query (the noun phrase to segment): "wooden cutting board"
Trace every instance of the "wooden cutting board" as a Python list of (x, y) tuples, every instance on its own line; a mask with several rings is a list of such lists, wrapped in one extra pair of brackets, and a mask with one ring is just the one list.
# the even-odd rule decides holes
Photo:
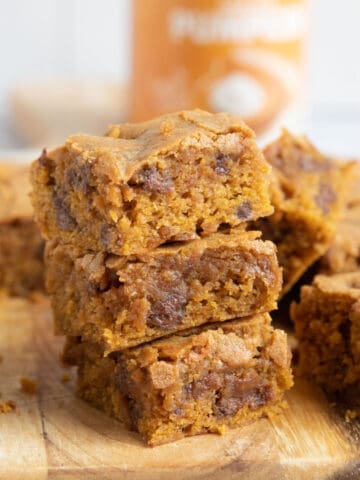
[[(62, 340), (53, 338), (51, 316), (47, 300), (39, 298), (31, 304), (25, 300), (2, 297), (0, 301), (0, 354), (3, 358), (0, 367), (0, 381), (1, 401), (14, 400), (17, 406), (15, 411), (0, 415), (0, 479), (85, 479), (178, 480), (194, 479), (215, 480), (222, 479), (280, 480), (307, 479), (360, 480), (360, 446), (358, 425), (347, 424), (316, 387), (298, 378), (295, 388), (286, 396), (289, 406), (283, 415), (270, 419), (264, 419), (223, 436), (204, 435), (153, 448), (146, 447), (137, 434), (126, 431), (116, 422), (74, 397), (74, 372), (66, 371), (58, 360)], [(38, 392), (32, 396), (20, 390), (20, 377), (29, 377), (38, 381)], [(71, 380), (65, 384), (62, 380), (64, 373), (70, 373)]]

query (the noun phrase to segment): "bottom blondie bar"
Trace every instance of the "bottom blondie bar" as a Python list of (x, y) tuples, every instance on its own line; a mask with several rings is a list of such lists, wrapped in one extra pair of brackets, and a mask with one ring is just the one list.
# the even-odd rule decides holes
[(295, 323), (295, 330), (299, 343), (299, 371), (314, 378), (326, 391), (333, 392), (356, 390), (360, 391), (360, 272), (338, 274), (331, 276), (319, 275), (315, 277), (312, 285), (302, 287), (300, 302), (292, 304), (291, 311), (292, 318)]
[(290, 367), (290, 356), (285, 333), (272, 328), (269, 314), (259, 314), (249, 318), (198, 328), (126, 350), (103, 358), (94, 344), (81, 343), (77, 337), (68, 337), (64, 353), (64, 362), (78, 365), (78, 392), (79, 396), (141, 433), (149, 445), (157, 445), (192, 435), (209, 432), (223, 433), (230, 427), (235, 427), (277, 410), (284, 391), (292, 386), (292, 377)]

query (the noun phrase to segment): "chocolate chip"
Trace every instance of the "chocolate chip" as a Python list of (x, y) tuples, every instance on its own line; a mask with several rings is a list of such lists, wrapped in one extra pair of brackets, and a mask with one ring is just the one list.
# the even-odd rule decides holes
[(89, 168), (83, 165), (75, 169), (70, 169), (66, 172), (65, 179), (72, 189), (79, 190), (84, 194), (82, 195), (88, 195), (90, 192), (90, 187), (89, 183), (90, 175)]
[(334, 203), (337, 198), (337, 196), (331, 185), (330, 185), (326, 183), (321, 183), (319, 187), (319, 189), (318, 193), (314, 198), (315, 201), (317, 205), (322, 211), (324, 215), (327, 215), (330, 211), (330, 207), (332, 203)]
[(175, 280), (170, 284), (166, 282), (161, 283), (159, 280), (157, 295), (153, 298), (148, 298), (151, 305), (146, 322), (149, 327), (163, 329), (163, 330), (170, 329), (182, 322), (185, 314), (185, 306), (187, 302), (187, 286), (183, 279), (179, 278), (176, 282)]
[(100, 230), (99, 238), (101, 242), (104, 246), (108, 246), (111, 240), (111, 228), (107, 225), (103, 225)]
[(134, 430), (138, 430), (138, 427), (139, 421), (142, 417), (143, 411), (140, 406), (135, 400), (128, 396), (126, 397), (129, 411), (129, 413), (131, 424), (131, 428)]
[(239, 219), (243, 220), (247, 220), (251, 219), (252, 211), (252, 206), (250, 202), (248, 201), (246, 201), (238, 207), (236, 211), (236, 215)]
[(172, 412), (175, 415), (179, 417), (180, 417), (184, 416), (184, 410), (178, 407), (175, 407)]
[(129, 382), (130, 381), (129, 377), (129, 373), (126, 367), (121, 363), (122, 357), (121, 352), (119, 355), (118, 353), (116, 360), (119, 362), (115, 368), (113, 377), (114, 379), (114, 385), (116, 389), (125, 394), (129, 393), (128, 392)]
[(232, 158), (228, 155), (224, 155), (223, 153), (220, 153), (216, 155), (215, 160), (216, 161), (215, 172), (219, 175), (227, 175), (229, 172), (229, 162)]
[(184, 317), (185, 313), (186, 296), (180, 287), (180, 291), (167, 293), (163, 291), (163, 298), (154, 302), (152, 305), (146, 321), (147, 325), (151, 328), (158, 328), (164, 330), (170, 329), (181, 323)]
[(166, 193), (170, 191), (174, 188), (173, 181), (169, 170), (164, 170), (160, 172), (156, 166), (146, 166), (138, 173), (137, 177), (129, 181), (129, 185), (136, 186), (140, 186), (146, 191), (154, 193)]
[(299, 149), (297, 162), (299, 167), (304, 171), (309, 173), (322, 172), (328, 171), (332, 168), (332, 164), (330, 160), (326, 158), (322, 158), (319, 162), (313, 155), (309, 154), (305, 154)]
[(291, 149), (291, 153), (287, 153), (287, 149), (282, 149), (279, 143), (276, 142), (265, 149), (265, 156), (270, 163), (281, 171), (287, 176), (292, 177), (300, 169), (307, 173), (324, 172), (333, 169), (333, 164), (331, 160), (320, 156), (318, 157), (313, 153), (304, 152), (303, 147), (294, 145)]
[(221, 387), (221, 378), (219, 374), (215, 373), (211, 373), (206, 375), (201, 379), (184, 385), (183, 390), (187, 398), (192, 398), (196, 399), (208, 392), (214, 392)]
[(264, 405), (273, 398), (274, 394), (273, 390), (269, 384), (265, 384), (263, 380), (255, 373), (242, 378), (238, 377), (234, 374), (225, 374), (223, 382), (223, 387), (218, 395), (218, 399), (216, 403), (215, 414), (219, 416), (232, 416), (242, 407), (247, 406), (252, 409), (258, 408), (260, 406)]
[(218, 228), (218, 231), (226, 232), (230, 231), (231, 227), (231, 224), (229, 223), (221, 223)]
[(67, 231), (75, 228), (77, 224), (75, 220), (72, 216), (69, 208), (66, 204), (63, 198), (55, 192), (53, 194), (53, 202), (55, 211), (56, 221), (57, 225), (63, 230)]
[(114, 244), (120, 248), (121, 247), (123, 242), (123, 238), (122, 234), (113, 227), (109, 225), (103, 225), (100, 230), (99, 235), (99, 239), (102, 244), (103, 244), (105, 249), (106, 249), (113, 244)]
[(119, 391), (124, 399), (124, 404), (127, 404), (128, 412), (130, 419), (130, 427), (135, 430), (137, 428), (138, 422), (142, 415), (142, 411), (140, 407), (129, 394), (130, 391), (133, 387), (133, 381), (131, 380), (131, 376), (128, 370), (125, 365), (121, 364), (122, 358), (121, 353), (117, 353), (117, 355), (113, 357), (119, 362), (115, 368), (113, 375), (114, 385), (115, 389)]

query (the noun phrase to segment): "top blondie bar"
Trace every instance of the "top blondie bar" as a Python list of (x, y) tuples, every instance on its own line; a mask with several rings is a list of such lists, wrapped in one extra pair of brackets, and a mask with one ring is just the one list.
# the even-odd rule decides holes
[(269, 195), (270, 169), (255, 141), (253, 131), (240, 120), (227, 114), (210, 114), (198, 109), (166, 115), (143, 123), (111, 126), (106, 136), (75, 135), (68, 138), (64, 146), (43, 154), (32, 165), (33, 202), (38, 222), (46, 238), (74, 245), (85, 250), (99, 250), (121, 255), (144, 253), (168, 242), (189, 240), (212, 233), (224, 226), (235, 226), (273, 213)]

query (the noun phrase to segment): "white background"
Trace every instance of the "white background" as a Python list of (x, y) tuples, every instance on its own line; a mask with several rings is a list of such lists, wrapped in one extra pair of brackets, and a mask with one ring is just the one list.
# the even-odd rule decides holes
[[(6, 2), (1, 0), (0, 21), (0, 56), (1, 60), (0, 83), (0, 126), (5, 125), (8, 117), (8, 92), (23, 81), (59, 77), (113, 79), (120, 82), (126, 80), (129, 71), (130, 47), (130, 0), (11, 0)], [(346, 154), (360, 154), (360, 0), (310, 0), (312, 9), (311, 22), (309, 79), (308, 83), (309, 103), (309, 116), (305, 129), (322, 146)], [(0, 149), (11, 146), (4, 126), (0, 139)]]

